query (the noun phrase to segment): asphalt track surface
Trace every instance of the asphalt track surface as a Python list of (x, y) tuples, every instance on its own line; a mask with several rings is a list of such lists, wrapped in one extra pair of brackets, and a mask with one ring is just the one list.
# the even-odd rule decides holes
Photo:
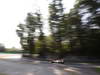
[(0, 75), (100, 75), (100, 74), (97, 73), (93, 70), (91, 65), (84, 63), (79, 64), (81, 63), (69, 63), (65, 65), (63, 64), (52, 63), (45, 61), (34, 60), (24, 59), (20, 57), (22, 56), (18, 54), (14, 55), (8, 55), (4, 54), (6, 55), (1, 54), (0, 57)]

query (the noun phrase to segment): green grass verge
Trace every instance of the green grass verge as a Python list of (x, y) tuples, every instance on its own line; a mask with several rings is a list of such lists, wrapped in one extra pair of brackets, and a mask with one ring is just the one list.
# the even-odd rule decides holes
[(6, 75), (8, 74), (0, 73), (0, 75)]
[(95, 71), (100, 73), (100, 67), (98, 67), (94, 69), (96, 70)]
[(4, 52), (0, 52), (1, 53), (12, 54), (18, 54), (19, 52), (19, 54), (23, 52), (19, 51), (6, 51)]

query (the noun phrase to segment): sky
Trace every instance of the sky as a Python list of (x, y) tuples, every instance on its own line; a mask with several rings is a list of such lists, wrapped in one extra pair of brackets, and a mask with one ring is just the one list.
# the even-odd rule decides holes
[[(16, 33), (17, 25), (21, 23), (24, 23), (26, 17), (28, 12), (34, 12), (39, 9), (40, 9), (41, 13), (43, 14), (44, 20), (46, 20), (48, 15), (48, 1), (51, 1), (49, 0), (0, 0), (0, 43), (2, 43), (7, 47), (5, 48), (9, 48), (14, 47), (19, 48), (21, 47), (19, 42), (20, 40)], [(65, 0), (63, 1), (64, 5), (64, 8), (66, 8), (66, 12), (69, 12), (69, 9), (72, 8), (75, 1), (76, 0)], [(45, 30), (43, 31), (46, 32), (48, 35), (49, 31), (48, 30), (49, 28), (47, 24), (47, 22), (44, 27)]]

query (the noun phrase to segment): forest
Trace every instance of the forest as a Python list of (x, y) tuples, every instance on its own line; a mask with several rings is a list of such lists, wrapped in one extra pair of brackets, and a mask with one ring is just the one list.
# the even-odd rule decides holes
[(61, 2), (64, 0), (51, 0), (53, 1), (49, 3), (48, 11), (49, 12), (48, 21), (48, 25), (50, 29), (50, 35), (46, 35), (44, 34), (48, 32), (44, 32), (45, 29), (42, 27), (44, 27), (44, 23), (41, 12), (38, 9), (38, 11), (34, 13), (32, 12), (28, 13), (24, 24), (19, 24), (17, 27), (16, 32), (20, 39), (20, 43), (23, 49), (23, 54), (26, 53), (28, 53), (30, 57), (33, 57), (33, 54), (39, 54), (39, 57), (43, 57), (43, 58), (49, 55), (54, 56), (58, 56), (58, 58), (62, 58), (71, 55), (78, 56), (82, 56), (95, 57), (100, 58), (100, 21), (100, 0), (76, 0), (75, 5), (74, 3), (74, 8), (70, 9), (70, 11), (69, 13), (65, 12), (64, 11), (63, 3)]

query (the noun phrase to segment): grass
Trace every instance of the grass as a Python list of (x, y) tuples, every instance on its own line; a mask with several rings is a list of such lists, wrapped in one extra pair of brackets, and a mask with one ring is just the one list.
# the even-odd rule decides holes
[(99, 73), (100, 73), (100, 67), (96, 67), (98, 68), (95, 68), (95, 71)]
[(6, 51), (4, 52), (0, 52), (1, 53), (12, 54), (14, 54), (23, 53), (19, 51)]
[(0, 75), (6, 75), (8, 74), (0, 73)]

